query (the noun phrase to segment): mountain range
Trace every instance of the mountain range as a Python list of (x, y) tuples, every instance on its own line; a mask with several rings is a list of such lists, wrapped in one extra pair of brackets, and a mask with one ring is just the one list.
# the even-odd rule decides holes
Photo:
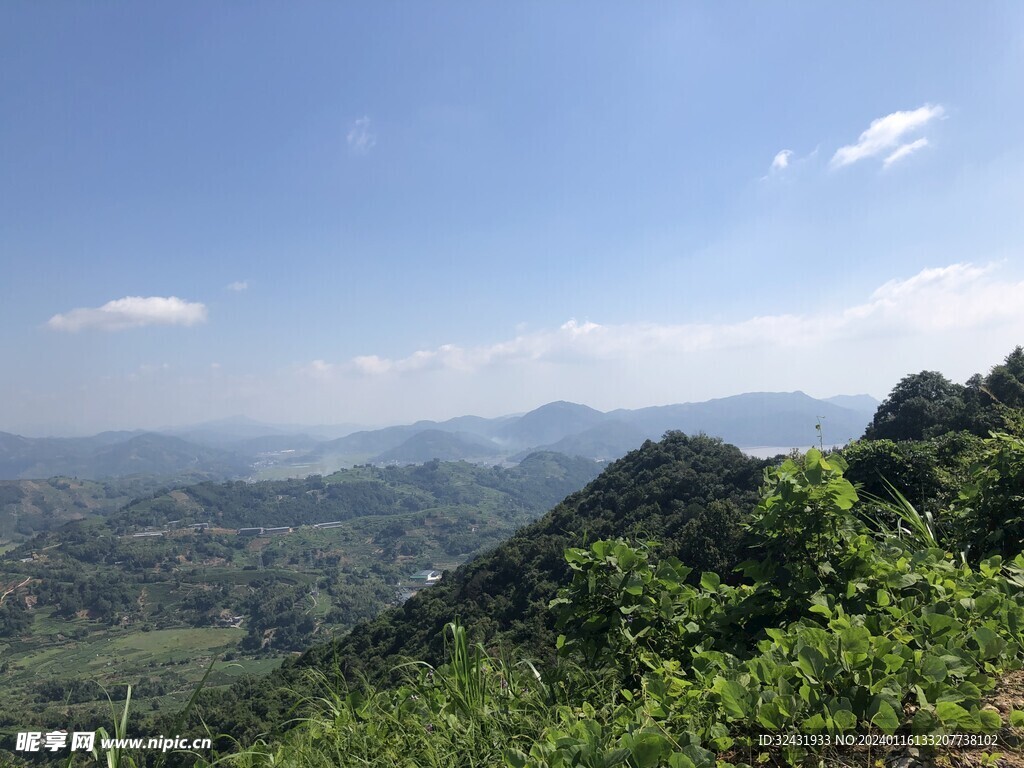
[(207, 479), (283, 477), (329, 472), (359, 463), (408, 464), (438, 459), (493, 463), (515, 463), (534, 450), (546, 450), (601, 461), (613, 460), (668, 431), (711, 434), (741, 447), (804, 448), (820, 442), (839, 445), (861, 436), (879, 403), (868, 395), (842, 395), (819, 400), (799, 391), (787, 393), (748, 393), (707, 401), (603, 412), (580, 404), (563, 401), (549, 403), (524, 414), (489, 418), (471, 416), (356, 431), (354, 426), (312, 427), (270, 425), (240, 417), (154, 432), (133, 431), (107, 432), (84, 438), (31, 438), (0, 432), (0, 479), (42, 478), (60, 475), (91, 479), (137, 475), (162, 477), (179, 482)]

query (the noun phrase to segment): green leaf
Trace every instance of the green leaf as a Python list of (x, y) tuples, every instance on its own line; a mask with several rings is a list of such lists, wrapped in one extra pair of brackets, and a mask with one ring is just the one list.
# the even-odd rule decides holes
[(797, 664), (800, 670), (809, 678), (816, 682), (819, 682), (825, 665), (825, 657), (816, 649), (809, 646), (802, 646), (798, 652), (797, 657)]
[(845, 731), (854, 729), (857, 724), (857, 717), (851, 710), (845, 709), (837, 709), (832, 715), (833, 720), (839, 729)]
[(977, 629), (974, 634), (974, 638), (978, 645), (981, 654), (981, 658), (986, 660), (998, 657), (1006, 647), (1006, 642), (993, 631), (987, 627), (983, 626)]
[(903, 667), (905, 663), (905, 659), (901, 656), (893, 654), (884, 654), (883, 659), (886, 666), (886, 673), (892, 673), (897, 671)]
[(973, 719), (968, 711), (958, 704), (948, 701), (938, 701), (935, 707), (935, 711), (937, 716), (942, 723), (948, 725), (955, 725), (961, 722), (968, 723)]
[(803, 721), (803, 730), (812, 733), (818, 733), (824, 731), (827, 725), (825, 718), (820, 713), (816, 713), (811, 717)]
[(924, 615), (924, 619), (932, 633), (936, 635), (941, 635), (947, 630), (959, 625), (955, 618), (944, 614), (929, 613)]
[(669, 747), (669, 743), (662, 735), (654, 733), (641, 733), (635, 737), (630, 748), (632, 759), (638, 768), (655, 768), (660, 764), (662, 755)]
[(852, 508), (854, 504), (859, 498), (854, 487), (847, 479), (840, 479), (836, 485), (833, 497), (836, 504), (841, 510), (848, 510)]
[(987, 709), (982, 709), (979, 713), (983, 729), (990, 733), (999, 730), (1002, 726), (1002, 719), (998, 712)]
[(783, 719), (774, 702), (767, 702), (758, 707), (757, 713), (757, 720), (763, 726), (771, 730), (780, 730), (783, 724)]
[(742, 720), (747, 717), (748, 697), (746, 689), (737, 682), (718, 677), (715, 681), (713, 689), (720, 697), (721, 703), (727, 717), (734, 720)]
[(844, 651), (852, 653), (867, 653), (870, 649), (870, 633), (865, 627), (851, 627), (840, 632), (840, 638), (842, 645)]
[(947, 678), (947, 667), (941, 658), (933, 655), (927, 655), (922, 660), (920, 668), (920, 675), (931, 682), (940, 682)]
[(701, 587), (708, 591), (716, 592), (718, 589), (721, 583), (720, 577), (715, 572), (707, 572), (702, 574), (701, 581)]
[(900, 720), (892, 706), (887, 701), (883, 700), (879, 703), (878, 712), (871, 718), (871, 722), (888, 734), (892, 734), (899, 728)]

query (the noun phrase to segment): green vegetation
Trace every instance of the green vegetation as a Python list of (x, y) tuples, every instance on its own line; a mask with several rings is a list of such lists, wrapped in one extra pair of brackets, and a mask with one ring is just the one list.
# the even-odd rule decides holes
[(904, 377), (879, 407), (865, 435), (866, 439), (921, 440), (938, 436), (950, 431), (965, 430), (981, 437), (1000, 427), (1008, 410), (1024, 408), (1024, 348), (1018, 346), (1006, 358), (1003, 363), (994, 367), (987, 376), (973, 375), (964, 386), (953, 383), (939, 372), (925, 371)]
[[(29, 721), (49, 728), (96, 722), (106, 706), (106, 694), (134, 685), (136, 708), (144, 712), (173, 710), (195, 686), (213, 657), (224, 657), (207, 681), (212, 688), (231, 684), (244, 674), (263, 674), (279, 666), (283, 658), (340, 634), (403, 599), (409, 574), (423, 567), (449, 569), (502, 539), (594, 476), (599, 468), (594, 462), (538, 453), (512, 469), (432, 462), (418, 467), (386, 468), (359, 467), (329, 476), (270, 483), (210, 483), (152, 494), (103, 517), (93, 516), (38, 535), (0, 557), (0, 603), (0, 734)], [(294, 526), (285, 536), (245, 538), (235, 534), (238, 526)], [(157, 530), (163, 535), (137, 538), (134, 532)], [(312, 524), (334, 521), (338, 527), (316, 528)], [(189, 524), (208, 522), (210, 528), (192, 529)]]
[[(194, 687), (217, 654), (238, 655), (239, 668), (215, 665), (179, 727), (173, 715), (185, 701), (185, 675), (169, 684), (164, 674), (118, 679), (139, 693), (145, 732), (208, 733), (215, 738), (215, 754), (173, 757), (177, 763), (218, 760), (237, 765), (582, 766), (690, 766), (828, 763), (839, 751), (805, 745), (760, 747), (757, 734), (798, 732), (812, 735), (977, 733), (1019, 739), (1024, 712), (988, 704), (998, 682), (1024, 665), (1024, 415), (1014, 398), (1018, 351), (961, 390), (926, 373), (903, 380), (881, 407), (869, 433), (890, 432), (834, 451), (757, 462), (717, 439), (672, 433), (623, 457), (586, 486), (488, 552), (469, 560), (470, 551), (507, 535), (595, 465), (549, 454), (529, 456), (517, 471), (432, 461), (418, 467), (358, 468), (331, 476), (253, 485), (207, 483), (139, 500), (103, 521), (81, 521), (7, 554), (3, 581), (31, 576), (34, 607), (6, 604), (7, 649), (23, 655), (5, 671), (26, 703), (27, 672), (103, 641), (130, 666), (175, 664), (174, 653), (190, 658), (188, 680)], [(58, 679), (37, 703), (47, 715), (84, 717), (97, 692), (80, 679)], [(444, 581), (373, 618), (404, 574), (421, 567), (446, 568)], [(230, 534), (234, 527), (299, 526), (285, 537), (244, 539)], [(245, 671), (320, 640), (327, 640), (260, 677)], [(126, 566), (144, 592), (134, 593), (113, 577)], [(132, 533), (167, 525), (163, 537), (134, 539)], [(217, 625), (237, 614), (246, 616), (243, 627)], [(95, 674), (104, 655), (79, 660)], [(172, 527), (205, 522), (211, 526), (200, 533)], [(853, 755), (861, 765), (878, 758), (868, 749)]]
[[(844, 475), (845, 461), (811, 450), (799, 463), (789, 460), (765, 473), (760, 502), (744, 527), (759, 558), (742, 564), (743, 582), (730, 586), (711, 570), (698, 575), (658, 544), (603, 540), (564, 553), (573, 578), (550, 604), (557, 619), (560, 663), (542, 668), (473, 646), (458, 622), (447, 625), (447, 663), (438, 670), (423, 662), (402, 667), (404, 679), (397, 687), (336, 686), (317, 669), (307, 675), (319, 688), (306, 699), (308, 714), (299, 726), (277, 743), (261, 743), (232, 757), (232, 765), (487, 766), (722, 766), (760, 763), (805, 764), (808, 747), (765, 750), (757, 745), (762, 732), (842, 735), (875, 731), (883, 734), (998, 733), (1003, 727), (1024, 722), (1024, 712), (1002, 713), (983, 704), (999, 673), (1020, 668), (1024, 658), (1024, 554), (1007, 561), (997, 555), (969, 563), (938, 544), (935, 531), (910, 505), (880, 504), (905, 524), (905, 536), (875, 525), (880, 502), (863, 502)], [(1024, 460), (1021, 442), (997, 436), (989, 445), (991, 459)]]
[[(593, 624), (614, 613), (598, 604), (579, 609), (582, 626), (555, 628), (556, 616), (547, 606), (573, 575), (563, 553), (590, 550), (594, 540), (662, 543), (634, 554), (660, 579), (674, 556), (680, 565), (672, 577), (678, 588), (663, 582), (652, 598), (692, 634), (681, 638), (653, 628), (643, 636), (675, 637), (675, 645), (656, 646), (667, 690), (674, 690), (669, 670), (693, 684), (692, 651), (729, 654), (723, 679), (768, 650), (781, 668), (813, 629), (836, 635), (815, 651), (832, 660), (845, 630), (868, 625), (870, 646), (892, 629), (912, 651), (943, 653), (913, 615), (892, 615), (916, 589), (916, 608), (923, 616), (936, 598), (928, 583), (952, 591), (969, 605), (989, 590), (1003, 590), (1016, 605), (1014, 534), (995, 541), (1003, 523), (1017, 520), (1021, 477), (1013, 458), (1021, 429), (1014, 409), (992, 402), (985, 412), (1009, 433), (985, 440), (938, 419), (928, 440), (862, 440), (814, 464), (771, 463), (768, 478), (761, 477), (764, 466), (716, 440), (672, 433), (611, 465), (596, 481), (498, 548), (458, 569), (444, 584), (367, 624), (332, 645), (317, 648), (263, 680), (246, 680), (226, 697), (213, 695), (197, 707), (214, 733), (230, 733), (244, 744), (268, 730), (291, 749), (311, 745), (281, 728), (299, 713), (315, 718), (328, 688), (344, 699), (361, 724), (368, 720), (362, 701), (380, 701), (401, 721), (405, 711), (393, 697), (410, 694), (407, 661), (438, 666), (446, 662), (445, 627), (460, 618), (471, 646), (513, 648), (516, 658), (529, 659), (542, 675), (536, 691), (546, 713), (570, 706), (560, 726), (540, 719), (493, 737), (496, 744), (536, 747), (551, 727), (590, 742), (589, 753), (580, 746), (574, 764), (610, 764), (631, 759), (625, 745), (601, 752), (623, 734), (609, 729), (618, 704), (651, 696), (652, 657), (631, 653), (631, 640), (642, 628), (629, 628), (615, 641), (613, 626)], [(1018, 664), (1012, 604), (997, 632), (1008, 643), (983, 679), (971, 676), (958, 704), (971, 714), (997, 671)], [(728, 748), (719, 731), (693, 730), (703, 745), (732, 760), (745, 735), (728, 717), (713, 720), (733, 743)], [(852, 702), (856, 728), (876, 728), (880, 704), (870, 711), (877, 690)], [(903, 686), (885, 694), (900, 720), (923, 705), (905, 699)], [(768, 677), (746, 690), (751, 701), (767, 702), (780, 680)], [(509, 682), (514, 674), (492, 652), (481, 663)], [(585, 627), (613, 649), (587, 656)], [(831, 729), (836, 715), (788, 708), (786, 718), (821, 716)], [(433, 711), (426, 722), (413, 721), (407, 738), (419, 738), (418, 728), (437, 723), (442, 711)], [(717, 609), (695, 618), (685, 605), (708, 600)], [(581, 726), (582, 713), (603, 708), (605, 719)], [(1005, 564), (980, 563), (1002, 547)], [(628, 665), (609, 681), (609, 659)], [(558, 764), (554, 757), (534, 757), (528, 764)], [(756, 711), (743, 722), (766, 728)], [(948, 614), (966, 627), (971, 623), (954, 608)], [(906, 650), (892, 645), (883, 655), (902, 656)], [(919, 546), (923, 530), (933, 537), (928, 547)], [(438, 758), (411, 751), (425, 765)], [(890, 480), (902, 493), (890, 502)], [(568, 605), (588, 605), (577, 592)], [(704, 703), (717, 701), (713, 683)], [(758, 479), (767, 480), (757, 501)], [(558, 677), (572, 667), (577, 677)], [(798, 506), (801, 497), (814, 512)]]
[(46, 480), (0, 480), (0, 554), (29, 539), (37, 533), (55, 530), (70, 521), (87, 519), (106, 515), (119, 509), (132, 499), (154, 492), (162, 486), (157, 480), (138, 477), (97, 482), (68, 477), (53, 477)]
[(498, 547), (462, 565), (441, 582), (330, 644), (315, 647), (296, 660), (286, 660), (279, 672), (260, 680), (244, 680), (228, 691), (213, 691), (200, 698), (192, 725), (200, 729), (200, 717), (215, 734), (227, 733), (244, 743), (294, 716), (293, 709), (310, 690), (304, 682), (305, 670), (339, 668), (340, 675), (349, 679), (395, 680), (394, 666), (412, 657), (438, 665), (444, 660), (444, 626), (459, 616), (477, 641), (502, 642), (544, 659), (553, 656), (557, 633), (547, 605), (571, 574), (563, 555), (565, 549), (601, 538), (623, 535), (665, 541), (664, 552), (705, 569), (728, 573), (747, 556), (739, 524), (743, 511), (756, 504), (758, 483), (765, 463), (745, 457), (739, 450), (716, 439), (672, 433), (659, 443), (649, 443), (611, 465), (582, 492), (571, 495), (536, 523), (526, 526)]

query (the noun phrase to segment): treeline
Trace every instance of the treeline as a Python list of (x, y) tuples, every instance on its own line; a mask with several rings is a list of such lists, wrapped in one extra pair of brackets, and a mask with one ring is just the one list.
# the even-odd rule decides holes
[(903, 377), (879, 407), (865, 435), (868, 440), (888, 439), (897, 441), (930, 439), (952, 431), (965, 431), (984, 438), (990, 431), (1003, 428), (1006, 411), (1024, 408), (1024, 348), (1018, 346), (1000, 364), (993, 367), (987, 375), (975, 374), (962, 385), (953, 382), (937, 371), (924, 371)]

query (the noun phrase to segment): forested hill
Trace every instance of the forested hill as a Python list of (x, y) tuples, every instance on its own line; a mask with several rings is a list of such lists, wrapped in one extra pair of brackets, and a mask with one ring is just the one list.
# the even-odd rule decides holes
[(345, 666), (374, 676), (390, 669), (402, 655), (440, 660), (442, 627), (456, 616), (490, 638), (500, 636), (520, 648), (551, 649), (553, 627), (547, 605), (569, 576), (564, 550), (598, 539), (616, 537), (663, 542), (659, 555), (677, 557), (698, 572), (709, 570), (728, 575), (742, 559), (739, 521), (756, 503), (756, 494), (765, 462), (747, 458), (738, 449), (715, 438), (670, 433), (660, 443), (649, 442), (615, 463), (584, 489), (567, 498), (537, 522), (525, 528), (492, 551), (462, 566), (438, 588), (426, 591), (404, 605), (357, 629), (335, 646), (314, 649), (304, 655), (297, 665), (325, 665), (338, 658)]
[(167, 525), (172, 520), (180, 524), (209, 523), (216, 528), (295, 526), (421, 511), (441, 506), (457, 505), (505, 511), (505, 516), (530, 519), (594, 477), (602, 468), (595, 461), (538, 451), (511, 468), (481, 466), (464, 462), (429, 461), (421, 465), (381, 467), (361, 466), (324, 477), (250, 483), (240, 481), (221, 483), (207, 482), (137, 500), (109, 518), (109, 524), (118, 534)]
[(385, 676), (401, 658), (411, 657), (439, 661), (443, 653), (442, 627), (457, 616), (481, 637), (541, 651), (552, 648), (552, 620), (546, 605), (569, 575), (563, 551), (596, 539), (619, 536), (664, 542), (663, 555), (675, 555), (699, 572), (706, 569), (728, 574), (741, 559), (739, 519), (754, 506), (765, 462), (745, 457), (738, 449), (714, 438), (670, 433), (660, 442), (649, 442), (614, 463), (584, 489), (568, 497), (538, 521), (523, 529), (497, 548), (446, 575), (441, 584), (425, 591), (333, 644), (317, 647), (265, 679), (243, 681), (228, 692), (206, 695), (197, 711), (216, 733), (230, 733), (244, 741), (273, 724), (284, 722), (303, 684), (304, 668), (341, 666), (347, 675)]

